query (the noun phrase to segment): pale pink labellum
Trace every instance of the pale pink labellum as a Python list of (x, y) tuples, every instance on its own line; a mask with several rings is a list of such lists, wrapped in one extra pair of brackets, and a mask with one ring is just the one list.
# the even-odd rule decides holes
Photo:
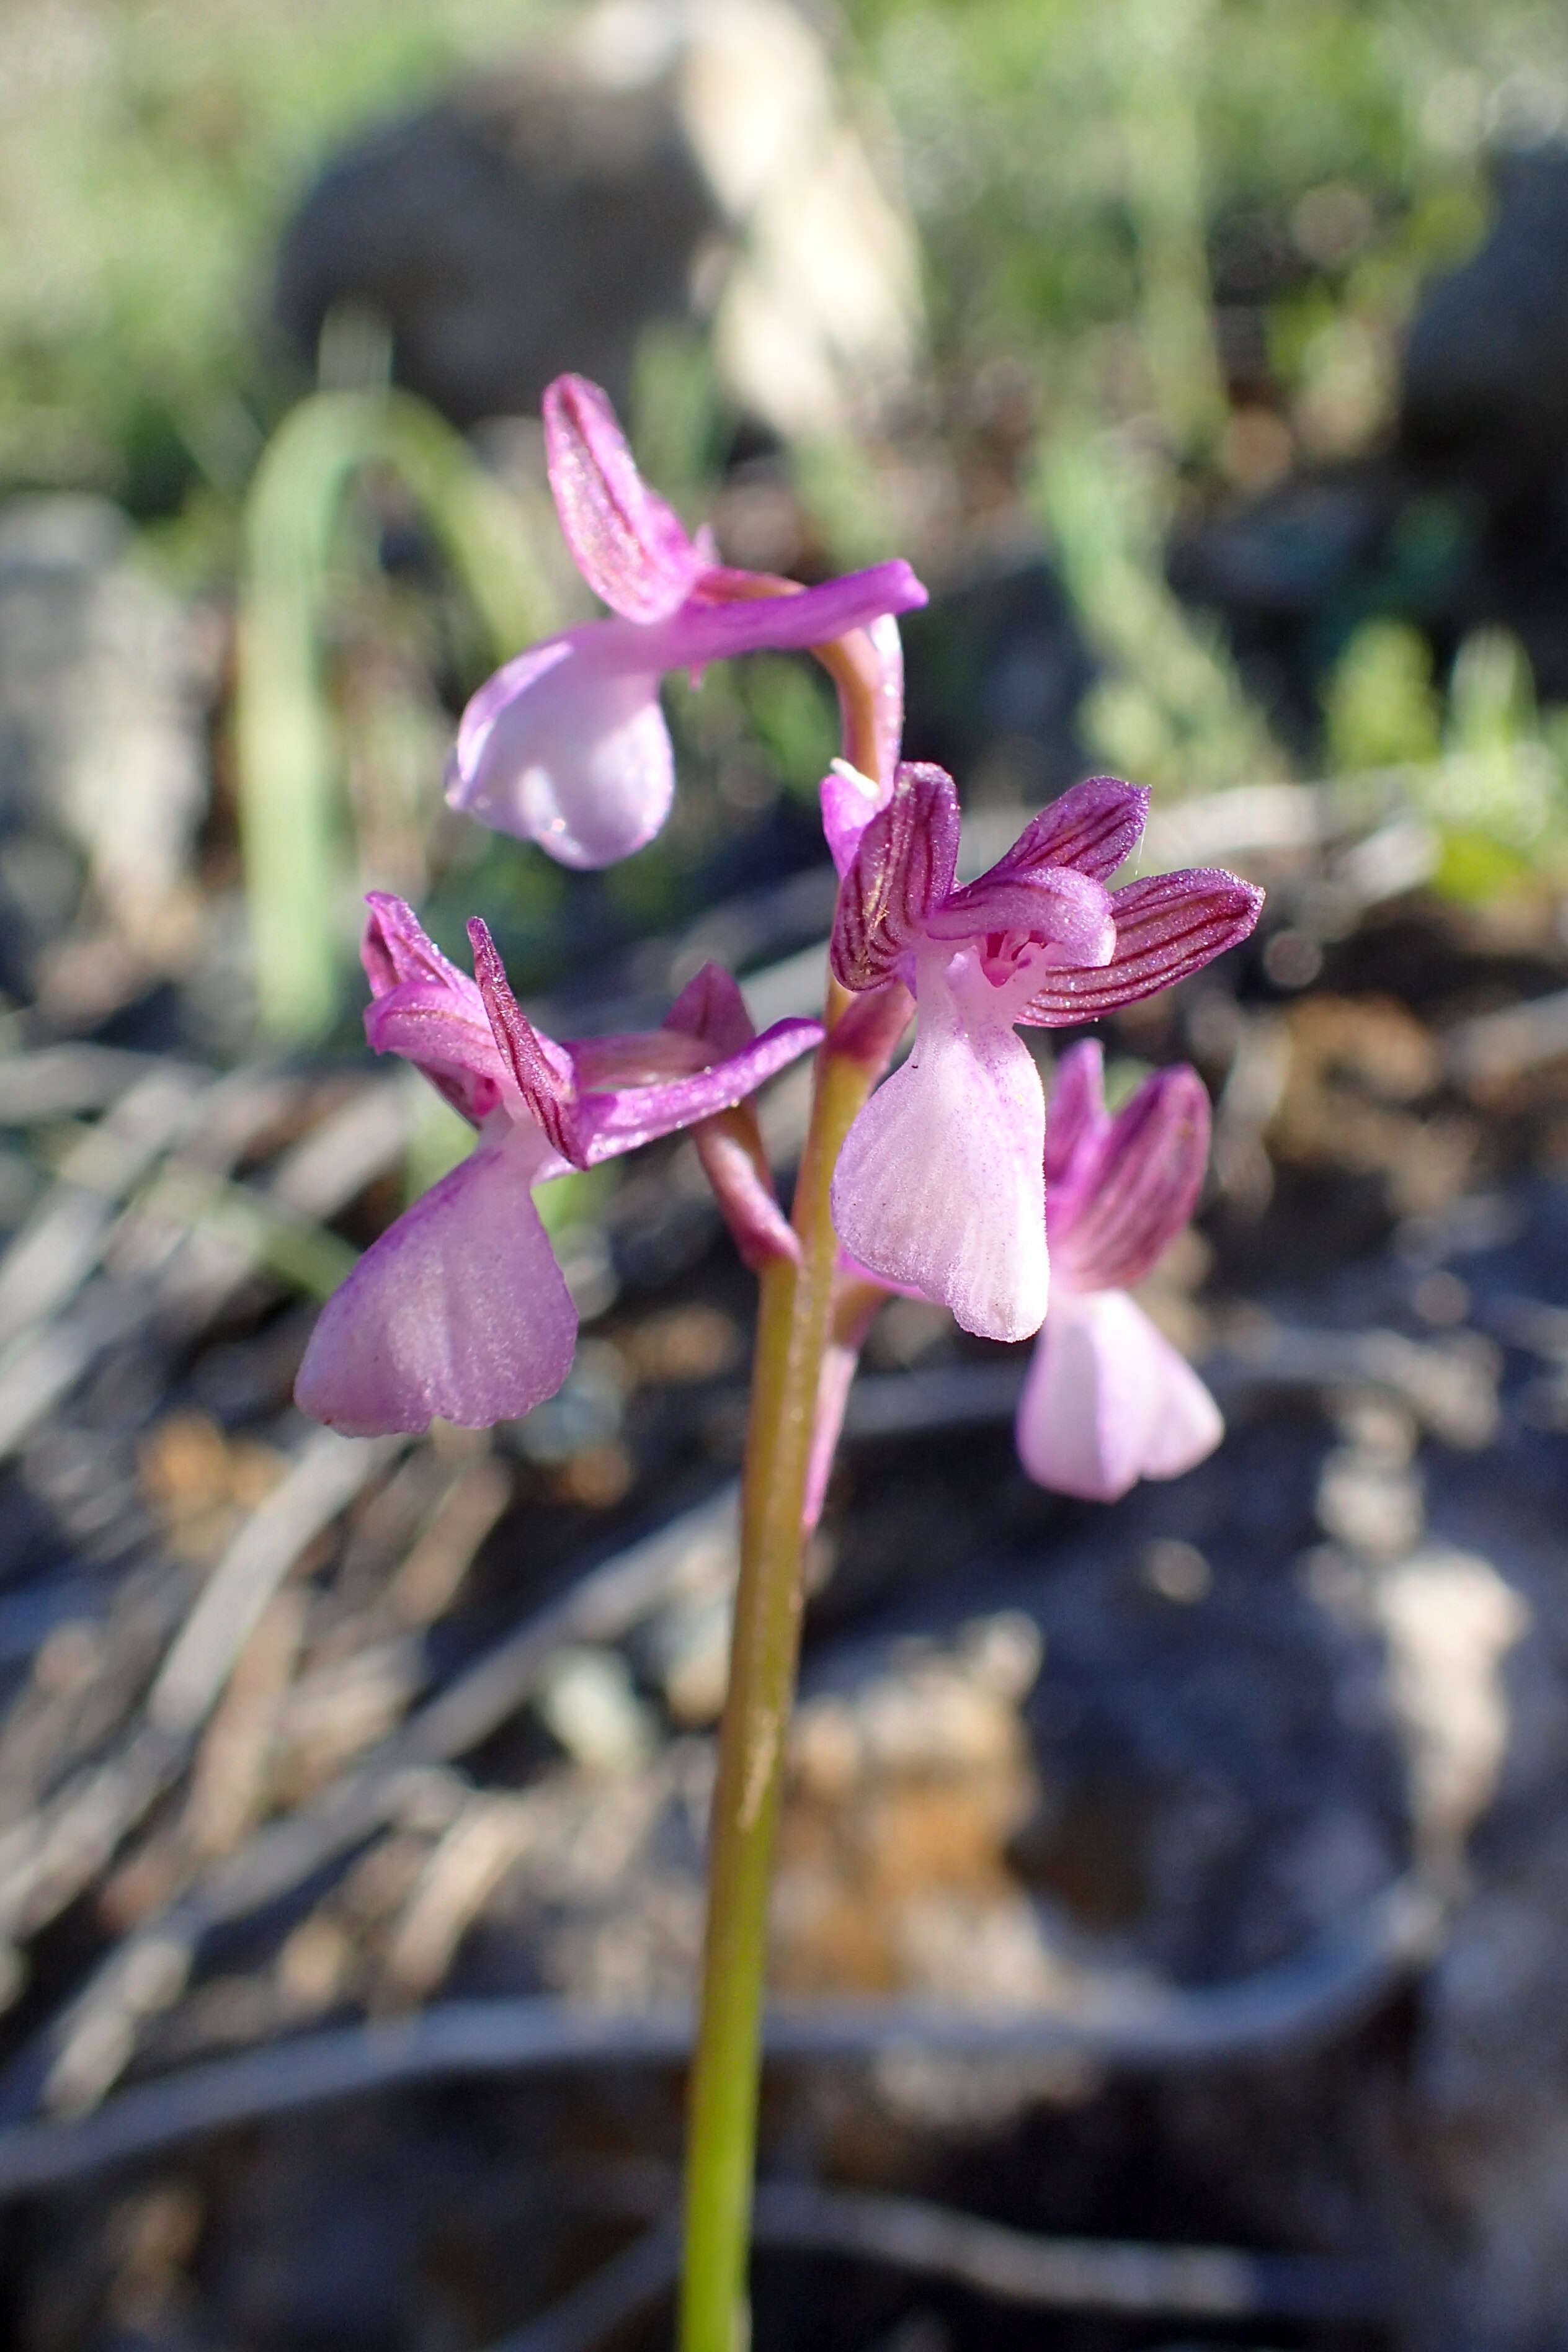
[(948, 960), (939, 950), (923, 959), (915, 982), (920, 1020), (912, 1052), (858, 1113), (840, 1154), (831, 1190), (835, 1227), (845, 1248), (880, 1280), (914, 1288), (948, 1308), (965, 1329), (996, 1339), (1020, 1339), (1037, 1328), (1047, 1305), (1047, 1257), (1042, 1167), (1045, 1114), (1038, 1073), (984, 977), (962, 955)]
[(320, 1314), (296, 1383), (296, 1401), (305, 1412), (349, 1435), (424, 1431), (434, 1416), (475, 1428), (521, 1416), (560, 1387), (571, 1366), (578, 1319), (531, 1194), (537, 1172), (536, 1134), (514, 1128), (500, 1143), (485, 1144), (416, 1202), (364, 1255)]
[(1115, 1501), (1141, 1477), (1170, 1478), (1188, 1470), (1212, 1452), (1223, 1434), (1223, 1422), (1212, 1397), (1192, 1368), (1125, 1292), (1116, 1289), (1076, 1295), (1058, 1283), (1034, 1357), (1017, 1414), (1016, 1441), (1022, 1466), (1037, 1484), (1085, 1499)]
[(563, 864), (586, 871), (607, 866), (644, 846), (663, 826), (674, 793), (674, 757), (658, 694), (659, 670), (644, 630), (626, 622), (589, 623), (531, 648), (496, 673), (472, 698), (463, 713), (447, 780), (447, 803), (494, 829), (532, 841)]
[(1016, 1437), (1022, 1465), (1037, 1483), (1086, 1499), (1114, 1501), (1141, 1477), (1169, 1478), (1188, 1470), (1211, 1452), (1224, 1433), (1219, 1411), (1197, 1375), (1127, 1293), (1126, 1286), (1142, 1278), (1184, 1227), (1194, 1207), (1206, 1165), (1210, 1129), (1208, 1097), (1194, 1072), (1184, 1066), (1154, 1073), (1113, 1119), (1103, 1108), (1101, 1048), (1087, 1041), (1064, 1056), (1050, 1106), (1045, 1163), (1053, 1272), (1051, 1299), (1018, 1410)]
[(461, 719), (447, 783), (447, 803), (498, 830), (535, 841), (561, 862), (584, 870), (605, 866), (645, 845), (663, 825), (673, 791), (674, 754), (658, 697), (662, 675), (760, 650), (808, 650), (879, 615), (921, 604), (926, 594), (905, 563), (897, 561), (799, 593), (720, 604), (692, 598), (668, 618), (644, 625), (620, 618), (584, 624), (532, 648), (500, 670), (471, 699)]

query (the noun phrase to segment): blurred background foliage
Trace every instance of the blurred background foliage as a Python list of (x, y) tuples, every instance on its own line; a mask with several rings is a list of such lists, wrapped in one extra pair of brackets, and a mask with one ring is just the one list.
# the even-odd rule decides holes
[[(626, 394), (643, 460), (691, 516), (740, 523), (781, 566), (812, 572), (901, 549), (931, 579), (938, 610), (912, 631), (911, 749), (964, 763), (971, 798), (1036, 799), (1090, 765), (1116, 767), (1177, 794), (1272, 777), (1397, 770), (1434, 843), (1427, 877), (1470, 897), (1505, 888), (1563, 855), (1563, 731), (1502, 615), (1478, 633), (1452, 588), (1483, 531), (1462, 485), (1376, 475), (1398, 444), (1402, 343), (1427, 284), (1476, 250), (1491, 219), (1490, 157), (1555, 139), (1568, 115), (1568, 19), (1528, 2), (1294, 5), (1267, 0), (853, 0), (826, 29), (856, 124), (919, 240), (922, 349), (902, 394), (878, 414), (791, 432), (745, 413), (696, 310), (643, 330)], [(470, 461), (453, 435), (436, 467), (409, 459), (416, 404), (374, 415), (396, 358), (374, 315), (331, 311), (312, 363), (278, 322), (277, 254), (301, 193), (346, 142), (514, 63), (522, 45), (587, 13), (484, 0), (312, 0), (178, 7), (123, 0), (22, 0), (0, 25), (0, 184), (17, 229), (0, 248), (0, 488), (106, 497), (132, 518), (142, 559), (237, 631), (268, 708), (241, 713), (237, 740), (264, 1005), (275, 1030), (310, 1034), (329, 1021), (363, 884), (389, 883), (427, 901), (447, 936), (471, 902), (496, 911), (525, 988), (556, 983), (581, 951), (689, 920), (706, 901), (811, 861), (810, 794), (831, 740), (831, 699), (805, 667), (770, 661), (670, 696), (687, 787), (667, 836), (616, 874), (568, 886), (537, 856), (445, 819), (437, 783), (454, 710), (509, 644), (586, 610), (555, 541), (534, 440), (484, 430)], [(1250, 646), (1204, 536), (1306, 482), (1341, 483), (1387, 512), (1374, 551), (1333, 570), (1332, 542), (1288, 508), (1244, 559), (1329, 570), (1288, 645)], [(1021, 757), (982, 582), (1057, 600), (1027, 657), (1058, 665), (1059, 691)], [(648, 13), (630, 4), (594, 11), (609, 88), (636, 81)], [(228, 676), (215, 693), (219, 801), (206, 845), (219, 864), (235, 788)], [(348, 409), (311, 431), (291, 409), (314, 392), (361, 405), (355, 447), (321, 457)]]

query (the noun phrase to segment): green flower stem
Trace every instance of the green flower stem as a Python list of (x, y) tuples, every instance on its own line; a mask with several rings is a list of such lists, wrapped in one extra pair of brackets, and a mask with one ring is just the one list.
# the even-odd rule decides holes
[(803, 1247), (801, 1266), (775, 1262), (763, 1270), (742, 1495), (741, 1558), (728, 1694), (721, 1726), (710, 1843), (709, 1907), (699, 2027), (689, 2095), (681, 2352), (744, 2352), (750, 2332), (745, 2292), (755, 2142), (769, 1884), (799, 1640), (804, 1502), (820, 1370), (831, 1331), (836, 1244), (829, 1206), (831, 1176), (844, 1139), (877, 1074), (876, 1066), (834, 1049), (830, 1039), (819, 1054), (813, 1108), (797, 1186), (793, 1220)]

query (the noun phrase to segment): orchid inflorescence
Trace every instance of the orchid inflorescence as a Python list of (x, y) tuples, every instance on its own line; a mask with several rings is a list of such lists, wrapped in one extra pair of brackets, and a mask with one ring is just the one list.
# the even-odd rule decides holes
[[(707, 964), (651, 1033), (559, 1043), (523, 1014), (484, 923), (471, 921), (472, 979), (444, 958), (401, 900), (374, 893), (363, 941), (371, 1046), (408, 1059), (478, 1130), (474, 1150), (370, 1247), (321, 1314), (296, 1384), (301, 1407), (346, 1433), (422, 1432), (434, 1418), (479, 1427), (525, 1415), (567, 1379), (578, 1319), (532, 1194), (550, 1181), (687, 1129), (760, 1295), (731, 1671), (712, 1802), (708, 1922), (689, 2100), (681, 2352), (731, 2352), (742, 2342), (770, 1865), (798, 1641), (803, 1542), (819, 1512), (861, 1344), (881, 1303), (899, 1292), (934, 1301), (982, 1339), (1038, 1341), (1017, 1411), (1019, 1459), (1040, 1485), (1100, 1501), (1192, 1467), (1220, 1441), (1220, 1414), (1195, 1373), (1129, 1295), (1191, 1218), (1208, 1161), (1209, 1103), (1192, 1069), (1156, 1071), (1110, 1116), (1099, 1044), (1078, 1043), (1060, 1059), (1050, 1104), (1021, 1029), (1077, 1028), (1181, 980), (1249, 935), (1262, 894), (1227, 873), (1205, 869), (1112, 882), (1140, 845), (1149, 795), (1110, 777), (1079, 782), (1032, 819), (989, 872), (961, 884), (958, 795), (941, 768), (901, 762), (902, 666), (896, 615), (925, 603), (925, 589), (900, 561), (815, 586), (729, 568), (643, 484), (604, 394), (570, 375), (549, 387), (543, 411), (551, 486), (572, 556), (614, 616), (572, 628), (516, 657), (479, 691), (462, 716), (447, 783), (451, 803), (581, 869), (611, 864), (653, 838), (670, 808), (675, 760), (658, 699), (662, 675), (761, 648), (810, 650), (838, 688), (844, 754), (821, 783), (824, 835), (839, 878), (825, 1020), (784, 1019), (757, 1036), (734, 978)], [(816, 1053), (811, 1108), (790, 1217), (779, 1206), (751, 1097), (808, 1050)]]
[[(1112, 778), (1082, 782), (1039, 813), (990, 872), (960, 887), (958, 796), (942, 769), (897, 761), (902, 687), (895, 615), (926, 598), (909, 566), (896, 561), (815, 588), (726, 568), (643, 483), (603, 393), (567, 376), (545, 395), (546, 450), (558, 512), (577, 568), (618, 617), (583, 625), (524, 653), (479, 689), (462, 718), (447, 791), (453, 804), (580, 867), (620, 858), (654, 836), (669, 809), (674, 761), (657, 692), (662, 673), (763, 647), (813, 648), (863, 709), (876, 773), (837, 761), (822, 788), (824, 830), (841, 878), (830, 968), (850, 1002), (839, 1046), (885, 1066), (913, 1012), (914, 1047), (854, 1118), (833, 1177), (832, 1207), (850, 1282), (931, 1297), (976, 1335), (1019, 1341), (1046, 1327), (1018, 1422), (1023, 1465), (1040, 1483), (1101, 1498), (1190, 1466), (1218, 1442), (1220, 1421), (1196, 1378), (1124, 1295), (1191, 1215), (1207, 1157), (1207, 1099), (1191, 1070), (1161, 1073), (1112, 1123), (1099, 1108), (1099, 1048), (1079, 1046), (1063, 1061), (1049, 1129), (1038, 1070), (1017, 1029), (1077, 1026), (1182, 979), (1251, 931), (1260, 894), (1227, 873), (1201, 869), (1107, 886), (1138, 845), (1149, 796)], [(475, 979), (448, 963), (400, 900), (373, 893), (363, 942), (370, 1045), (409, 1059), (479, 1129), (478, 1148), (374, 1244), (321, 1315), (299, 1380), (303, 1409), (347, 1433), (422, 1430), (433, 1417), (479, 1426), (520, 1417), (561, 1387), (570, 1369), (577, 1318), (531, 1197), (536, 1186), (679, 1129), (693, 1129), (721, 1204), (750, 1261), (798, 1247), (773, 1196), (746, 1102), (764, 1081), (824, 1039), (819, 1023), (786, 1020), (756, 1038), (735, 982), (710, 964), (651, 1034), (556, 1044), (526, 1021), (483, 924), (471, 923)]]

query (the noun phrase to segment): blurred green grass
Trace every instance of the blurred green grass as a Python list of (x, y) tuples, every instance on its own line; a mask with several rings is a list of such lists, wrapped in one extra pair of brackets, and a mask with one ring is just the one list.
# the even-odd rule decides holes
[[(1047, 535), (1100, 673), (1078, 716), (1088, 754), (1179, 793), (1291, 770), (1216, 634), (1193, 620), (1165, 586), (1162, 551), (1172, 525), (1258, 487), (1266, 468), (1357, 457), (1389, 432), (1399, 338), (1426, 278), (1474, 248), (1488, 221), (1487, 148), (1568, 121), (1568, 17), (1524, 0), (1324, 0), (1310, 8), (1267, 0), (846, 0), (840, 61), (874, 142), (884, 132), (921, 240), (932, 351), (922, 463), (952, 475), (951, 545), (910, 550), (934, 571), (963, 560), (977, 449), (1009, 477), (1017, 525)], [(531, 32), (576, 10), (541, 0), (14, 0), (0, 26), (0, 191), (22, 233), (0, 243), (0, 489), (96, 489), (139, 522), (146, 552), (180, 584), (229, 595), (244, 572), (244, 518), (266, 447), (312, 381), (268, 324), (271, 256), (290, 207), (334, 142), (478, 68), (513, 58)], [(548, 983), (584, 926), (560, 877), (524, 850), (442, 832), (435, 758), (424, 789), (393, 747), (434, 745), (455, 697), (476, 683), (488, 649), (455, 580), (387, 576), (375, 500), (343, 499), (313, 556), (316, 597), (336, 622), (306, 684), (335, 733), (362, 871), (422, 827), (437, 845), (405, 861), (437, 924), (478, 891), (496, 912), (525, 986)], [(1563, 728), (1538, 711), (1516, 650), (1489, 639), (1459, 664), (1446, 710), (1374, 624), (1349, 638), (1330, 684), (1322, 755), (1335, 773), (1389, 764), (1423, 772), (1426, 815), (1445, 834), (1439, 879), (1483, 893), (1561, 856)], [(829, 705), (815, 678), (767, 663), (670, 698), (687, 789), (667, 836), (593, 892), (597, 939), (683, 921), (726, 872), (726, 845), (809, 795), (828, 739)], [(694, 520), (710, 505), (731, 426), (697, 337), (661, 329), (639, 356), (633, 427), (645, 461)], [(816, 545), (835, 561), (862, 561), (900, 543), (897, 506), (857, 450), (817, 446), (790, 453)], [(1465, 732), (1474, 682), (1503, 674), (1479, 748)], [(1261, 390), (1236, 391), (1237, 321), (1254, 340)]]
[(16, 0), (0, 26), (0, 178), (6, 216), (26, 231), (0, 242), (0, 482), (101, 488), (145, 520), (201, 509), (209, 495), (231, 511), (298, 382), (268, 332), (268, 271), (275, 238), (301, 188), (333, 143), (373, 117), (413, 103), (467, 68), (504, 53), (538, 13), (514, 0), (416, 0), (393, 10), (366, 0), (79, 0), (71, 7)]
[[(1215, 425), (1205, 317), (1206, 283), (1262, 233), (1288, 246), (1300, 203), (1330, 184), (1360, 192), (1368, 232), (1323, 261), (1298, 249), (1296, 279), (1270, 303), (1270, 351), (1290, 390), (1306, 385), (1323, 329), (1349, 313), (1397, 324), (1426, 272), (1472, 244), (1482, 222), (1481, 146), (1530, 97), (1568, 89), (1568, 20), (1530, 4), (1278, 5), (1278, 0), (1149, 0), (1112, 9), (1070, 0), (850, 0), (846, 61), (896, 130), (906, 188), (923, 237), (939, 367), (973, 373), (998, 350), (1027, 360), (1052, 402), (1118, 406), (1131, 397), (1204, 435)], [(26, 228), (0, 249), (0, 482), (100, 486), (143, 517), (166, 516), (205, 493), (236, 499), (298, 381), (265, 331), (270, 252), (291, 202), (332, 143), (368, 120), (415, 103), (467, 69), (506, 58), (556, 10), (518, 0), (410, 0), (395, 11), (357, 0), (202, 0), (177, 7), (142, 0), (14, 1), (0, 36), (0, 153), (9, 215)], [(1126, 331), (1141, 341), (1150, 373), (1108, 385)]]

